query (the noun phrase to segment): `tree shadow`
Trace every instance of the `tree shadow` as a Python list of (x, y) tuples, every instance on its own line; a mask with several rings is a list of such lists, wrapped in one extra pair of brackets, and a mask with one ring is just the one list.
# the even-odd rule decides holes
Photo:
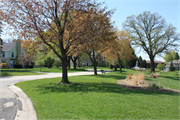
[(6, 72), (1, 72), (1, 76), (4, 76), (2, 77), (6, 76), (10, 76), (10, 74)]
[(109, 93), (126, 94), (138, 94), (155, 95), (165, 94), (168, 95), (179, 96), (179, 93), (169, 92), (165, 92), (151, 91), (139, 90), (127, 89), (123, 87), (120, 87), (118, 84), (114, 83), (108, 83), (104, 82), (98, 83), (86, 83), (80, 82), (82, 83), (67, 84), (63, 84), (51, 83), (37, 86), (37, 87), (41, 92), (41, 94), (44, 94), (54, 92), (58, 93), (73, 92), (81, 92), (82, 94), (85, 93), (92, 92), (105, 93)]
[(167, 78), (173, 80), (179, 81), (179, 76), (175, 77), (163, 76), (160, 77)]

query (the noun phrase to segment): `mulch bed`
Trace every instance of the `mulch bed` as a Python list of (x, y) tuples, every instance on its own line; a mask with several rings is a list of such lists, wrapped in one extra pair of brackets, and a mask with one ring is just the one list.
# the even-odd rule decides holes
[(145, 86), (137, 86), (129, 85), (128, 81), (125, 80), (125, 79), (121, 79), (117, 81), (117, 84), (122, 87), (129, 89), (140, 90), (153, 91), (166, 92), (175, 92), (179, 93), (180, 91), (180, 90), (166, 89), (154, 89), (147, 87), (147, 83)]

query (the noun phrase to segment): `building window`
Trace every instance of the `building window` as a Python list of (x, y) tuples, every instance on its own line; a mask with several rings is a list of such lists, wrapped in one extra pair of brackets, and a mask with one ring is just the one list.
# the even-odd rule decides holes
[(14, 57), (14, 52), (13, 53), (12, 51), (11, 56)]
[(5, 57), (5, 52), (2, 52), (2, 57)]

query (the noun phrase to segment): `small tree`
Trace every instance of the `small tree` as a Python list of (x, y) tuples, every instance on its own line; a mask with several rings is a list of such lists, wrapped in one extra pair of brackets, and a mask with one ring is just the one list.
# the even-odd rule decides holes
[(178, 60), (179, 60), (179, 55), (176, 51), (175, 58), (173, 59)]
[(54, 59), (51, 59), (51, 57), (48, 57), (47, 60), (44, 60), (45, 64), (45, 66), (49, 67), (47, 68), (52, 68), (53, 62), (54, 64)]
[(173, 65), (172, 61), (170, 64), (169, 71), (174, 71), (175, 70), (173, 66)]
[(157, 65), (157, 68), (161, 71), (162, 69), (163, 71), (165, 67), (163, 63), (162, 65), (161, 63)]

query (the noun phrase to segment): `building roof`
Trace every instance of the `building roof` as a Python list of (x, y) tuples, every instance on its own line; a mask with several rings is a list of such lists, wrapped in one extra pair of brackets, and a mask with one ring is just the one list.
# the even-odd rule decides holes
[[(154, 63), (160, 63), (164, 64), (166, 62), (158, 61), (154, 61)], [(146, 61), (146, 63), (151, 63), (151, 61)]]
[(2, 47), (2, 51), (9, 51), (17, 44), (15, 43), (3, 43)]
[[(172, 61), (173, 65), (173, 67), (180, 67), (180, 59), (178, 60), (176, 60)], [(168, 62), (165, 67), (168, 68), (169, 68), (171, 62)]]

